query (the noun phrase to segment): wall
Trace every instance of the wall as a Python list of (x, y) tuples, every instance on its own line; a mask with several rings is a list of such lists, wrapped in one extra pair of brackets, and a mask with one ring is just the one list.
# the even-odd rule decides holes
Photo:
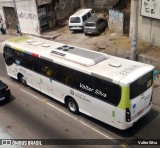
[(117, 10), (113, 9), (109, 9), (109, 18), (108, 25), (110, 29), (123, 34), (123, 33), (124, 28), (123, 30), (124, 23), (124, 14), (121, 12)]
[[(22, 33), (31, 34), (39, 35), (40, 33), (39, 29), (39, 25), (36, 6), (35, 0), (15, 0), (16, 2), (16, 4), (18, 16), (19, 21), (21, 30)], [(14, 5), (13, 0), (0, 0), (0, 14), (1, 14), (4, 21), (6, 20), (3, 7), (10, 7), (14, 8)], [(11, 21), (10, 23), (14, 22), (13, 23), (13, 27), (14, 25), (16, 29), (15, 22), (15, 21), (12, 21), (12, 19), (16, 20), (16, 19), (11, 13)], [(10, 28), (13, 29), (14, 29), (14, 27)], [(8, 18), (10, 16), (6, 17)], [(6, 14), (8, 15), (8, 13)]]
[[(157, 19), (144, 16), (141, 15), (141, 0), (139, 0), (139, 4), (138, 21), (138, 38), (153, 45), (160, 45), (159, 35), (160, 33), (160, 19)], [(134, 9), (133, 11), (134, 7), (134, 0), (132, 0), (131, 3), (131, 11), (130, 18), (131, 16), (130, 23), (130, 37), (132, 37), (133, 27), (133, 23), (134, 17), (133, 19)]]
[[(11, 2), (11, 0), (0, 0), (0, 14), (2, 18), (5, 21), (5, 14), (4, 14), (3, 7), (14, 7), (13, 3)], [(2, 6), (3, 6), (3, 7)]]
[(35, 0), (27, 0), (19, 1), (19, 0), (16, 2), (18, 17), (20, 25), (20, 26), (22, 33), (30, 34), (39, 35), (40, 33), (39, 20), (38, 22), (37, 8)]
[(113, 5), (114, 5), (120, 0), (81, 0), (84, 2), (82, 2), (84, 6), (85, 4), (85, 7), (92, 8), (96, 10), (106, 10), (113, 7)]
[(60, 21), (64, 19), (69, 18), (69, 16), (75, 12), (79, 7), (80, 9), (80, 0), (55, 0), (54, 8), (56, 13), (56, 17), (57, 21)]

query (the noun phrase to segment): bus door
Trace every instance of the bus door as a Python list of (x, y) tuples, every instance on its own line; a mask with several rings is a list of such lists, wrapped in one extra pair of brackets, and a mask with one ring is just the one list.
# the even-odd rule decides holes
[(27, 86), (28, 85), (40, 91), (40, 82), (39, 65), (39, 58), (23, 52), (21, 52), (17, 50), (15, 50), (15, 62), (17, 66), (18, 73), (21, 73), (25, 78), (27, 82)]
[(40, 81), (41, 83), (40, 78), (40, 74), (33, 72), (35, 71), (27, 70), (27, 84), (32, 87), (39, 91), (41, 90), (41, 88)]
[(16, 78), (17, 78), (16, 73), (16, 68), (14, 64), (15, 61), (13, 49), (8, 47), (4, 47), (3, 57), (4, 57), (6, 65), (7, 72), (9, 76)]
[(41, 71), (40, 84), (41, 92), (45, 93), (45, 94), (53, 97), (53, 87), (52, 82), (53, 84), (54, 71), (52, 62), (44, 60), (41, 59), (40, 63)]
[(41, 92), (45, 93), (46, 95), (53, 96), (53, 89), (52, 85), (53, 79), (46, 76), (41, 76), (40, 81)]

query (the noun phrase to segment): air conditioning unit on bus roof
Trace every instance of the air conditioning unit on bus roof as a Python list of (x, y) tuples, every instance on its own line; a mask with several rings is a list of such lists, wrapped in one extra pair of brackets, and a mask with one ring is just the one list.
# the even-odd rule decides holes
[(75, 47), (66, 45), (64, 45), (59, 47), (58, 47), (55, 49), (51, 51), (51, 55), (56, 55), (70, 61), (86, 66), (92, 66), (108, 58), (105, 54), (87, 50), (80, 48)]
[(43, 47), (50, 47), (50, 45), (42, 42), (31, 40), (29, 40), (25, 41), (31, 45), (37, 46), (40, 45)]

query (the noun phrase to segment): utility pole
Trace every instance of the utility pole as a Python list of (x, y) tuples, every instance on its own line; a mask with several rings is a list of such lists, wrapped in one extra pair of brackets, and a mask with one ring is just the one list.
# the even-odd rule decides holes
[(17, 32), (18, 30), (21, 37), (22, 35), (20, 25), (18, 17), (17, 8), (15, 0), (13, 0), (15, 10), (17, 19), (17, 27), (16, 25)]
[(138, 26), (138, 21), (139, 7), (139, 0), (133, 0), (134, 5), (133, 12), (134, 13), (133, 16), (133, 30), (132, 37), (131, 52), (131, 60), (136, 60), (136, 56), (137, 44), (137, 40)]

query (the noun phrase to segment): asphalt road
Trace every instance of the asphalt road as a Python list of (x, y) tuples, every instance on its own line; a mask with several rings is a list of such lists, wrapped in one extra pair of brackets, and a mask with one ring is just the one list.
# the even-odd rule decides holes
[[(136, 123), (133, 127), (125, 131), (121, 131), (101, 122), (82, 114), (78, 115), (74, 115), (68, 111), (68, 110), (64, 105), (45, 95), (29, 87), (25, 87), (20, 84), (15, 80), (7, 76), (4, 62), (2, 54), (2, 49), (0, 49), (0, 79), (9, 85), (12, 93), (12, 98), (10, 102), (6, 104), (0, 105), (0, 139), (11, 139), (9, 138), (18, 139), (110, 139), (107, 141), (117, 145), (102, 145), (102, 147), (124, 147), (129, 142), (125, 139), (151, 139), (157, 141), (160, 137), (160, 108), (156, 106), (153, 106), (151, 112), (143, 118)], [(98, 142), (97, 140), (88, 141), (94, 145), (85, 146), (96, 147), (100, 147), (96, 145)], [(60, 147), (58, 144), (50, 147)], [(150, 145), (145, 145), (145, 147), (150, 147)], [(130, 147), (139, 147), (133, 145)], [(68, 145), (67, 148), (72, 146)], [(81, 147), (80, 145), (75, 147)], [(81, 140), (77, 141), (80, 143)]]

